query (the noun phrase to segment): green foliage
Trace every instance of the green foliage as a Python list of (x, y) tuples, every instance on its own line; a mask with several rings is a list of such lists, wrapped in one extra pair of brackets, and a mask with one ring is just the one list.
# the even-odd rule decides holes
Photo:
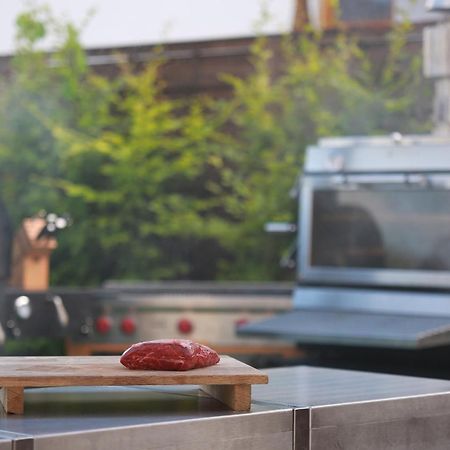
[[(276, 271), (276, 262), (281, 247), (288, 247), (288, 238), (270, 238), (262, 232), (264, 223), (271, 220), (296, 222), (296, 204), (287, 195), (294, 185), (303, 161), (304, 149), (322, 136), (384, 134), (399, 130), (403, 133), (418, 133), (427, 131), (429, 110), (414, 110), (418, 105), (429, 104), (429, 91), (420, 76), (420, 58), (405, 54), (406, 34), (411, 28), (406, 24), (395, 30), (389, 38), (391, 43), (385, 61), (371, 62), (354, 41), (343, 35), (338, 36), (332, 45), (324, 46), (320, 35), (312, 33), (295, 38), (287, 35), (277, 56), (263, 38), (258, 38), (252, 48), (253, 73), (246, 79), (228, 75), (223, 77), (233, 88), (232, 108), (228, 117), (234, 128), (233, 157), (234, 166), (227, 181), (233, 188), (234, 195), (227, 199), (227, 207), (234, 213), (239, 225), (231, 228), (221, 242), (233, 255), (233, 259), (222, 263), (222, 275), (229, 278), (264, 279), (279, 278), (286, 275)], [(283, 62), (274, 80), (272, 66), (274, 60)]]
[[(140, 72), (123, 63), (120, 76), (112, 80), (98, 75), (88, 66), (86, 55), (79, 42), (79, 30), (72, 25), (55, 21), (46, 9), (28, 11), (18, 19), (18, 51), (14, 61), (14, 77), (0, 88), (0, 109), (5, 120), (0, 123), (0, 186), (3, 198), (16, 223), (22, 218), (41, 209), (71, 214), (75, 224), (59, 237), (60, 246), (53, 258), (53, 282), (60, 284), (96, 284), (108, 278), (177, 279), (279, 279), (291, 275), (279, 270), (278, 259), (288, 240), (265, 235), (262, 225), (269, 220), (295, 220), (296, 204), (288, 195), (301, 169), (305, 147), (321, 136), (344, 134), (373, 134), (397, 131), (416, 133), (425, 130), (424, 91), (417, 58), (404, 57), (406, 27), (394, 30), (386, 59), (375, 66), (364, 55), (356, 43), (340, 35), (333, 44), (324, 46), (320, 35), (308, 34), (297, 39), (287, 35), (276, 54), (263, 37), (256, 39), (252, 49), (253, 72), (245, 79), (223, 74), (234, 95), (218, 102), (203, 96), (188, 100), (176, 100), (165, 97), (158, 71), (164, 62), (157, 54)], [(37, 50), (40, 39), (56, 35), (57, 50), (50, 55)], [(279, 64), (276, 78), (273, 70), (274, 60)]]
[[(156, 61), (137, 74), (124, 67), (115, 96), (110, 98), (109, 108), (115, 112), (98, 132), (89, 134), (76, 132), (55, 125), (51, 126), (54, 136), (65, 149), (63, 163), (66, 174), (74, 173), (70, 178), (52, 179), (53, 187), (61, 189), (70, 199), (76, 199), (89, 210), (90, 229), (85, 232), (95, 236), (97, 246), (101, 249), (96, 256), (96, 264), (104, 259), (105, 275), (129, 278), (162, 279), (193, 274), (199, 264), (189, 255), (197, 253), (210, 242), (217, 247), (214, 240), (227, 223), (220, 213), (222, 187), (220, 169), (223, 164), (219, 142), (227, 140), (219, 130), (219, 124), (206, 118), (206, 105), (198, 101), (187, 105), (163, 97), (157, 75), (161, 61)], [(208, 267), (202, 269), (204, 274), (209, 272), (213, 277), (214, 262)]]
[(5, 342), (4, 346), (0, 348), (0, 355), (5, 356), (57, 356), (65, 353), (65, 345), (63, 339), (37, 338), (24, 338), (20, 339), (9, 339)]

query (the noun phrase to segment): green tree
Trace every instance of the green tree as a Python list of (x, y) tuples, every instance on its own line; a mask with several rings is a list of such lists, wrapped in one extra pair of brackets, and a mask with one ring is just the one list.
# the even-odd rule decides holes
[[(80, 29), (54, 20), (47, 9), (34, 9), (18, 18), (18, 47), (12, 80), (3, 82), (0, 91), (0, 109), (5, 120), (0, 123), (0, 186), (3, 198), (17, 225), (20, 219), (40, 209), (71, 213), (75, 224), (59, 237), (60, 246), (53, 258), (53, 282), (60, 284), (95, 284), (109, 278), (173, 279), (178, 278), (269, 280), (292, 276), (278, 269), (278, 260), (288, 239), (267, 237), (262, 228), (268, 220), (295, 220), (296, 204), (288, 195), (300, 171), (306, 146), (321, 136), (347, 134), (376, 134), (394, 131), (421, 132), (425, 126), (423, 105), (426, 91), (419, 74), (417, 58), (405, 58), (405, 28), (395, 29), (385, 62), (374, 67), (355, 42), (342, 35), (326, 46), (320, 37), (310, 32), (298, 38), (287, 35), (278, 51), (283, 58), (276, 77), (273, 72), (273, 51), (264, 38), (256, 39), (252, 49), (253, 72), (245, 79), (223, 75), (234, 91), (231, 98), (218, 101), (202, 96), (194, 99), (176, 100), (165, 97), (159, 69), (164, 62), (158, 54), (141, 71), (121, 63), (120, 75), (113, 79), (100, 76), (88, 66), (86, 54), (79, 42)], [(40, 41), (47, 36), (56, 36), (56, 51), (50, 54), (38, 50)]]
[[(12, 64), (13, 74), (11, 79), (2, 83), (0, 102), (3, 119), (0, 125), (0, 185), (3, 199), (6, 204), (16, 227), (21, 219), (41, 210), (71, 213), (77, 221), (77, 228), (60, 238), (60, 248), (56, 254), (55, 279), (60, 281), (59, 273), (64, 273), (62, 280), (68, 283), (86, 283), (97, 280), (102, 266), (98, 264), (96, 272), (92, 272), (92, 256), (101, 251), (92, 232), (89, 205), (83, 203), (75, 196), (70, 196), (56, 181), (64, 179), (67, 184), (87, 177), (97, 181), (98, 163), (95, 155), (90, 155), (83, 163), (83, 167), (67, 166), (67, 149), (64, 143), (55, 138), (52, 128), (53, 124), (93, 134), (110, 122), (109, 102), (115, 86), (92, 73), (88, 68), (85, 53), (79, 42), (79, 31), (71, 24), (66, 24), (55, 21), (47, 8), (38, 8), (26, 12), (17, 18), (17, 34), (18, 48)], [(39, 42), (50, 35), (55, 39), (56, 51), (50, 54), (39, 50)]]
[[(161, 62), (156, 60), (139, 73), (134, 73), (124, 66), (116, 96), (111, 102), (111, 125), (91, 136), (79, 133), (64, 127), (53, 126), (54, 137), (66, 147), (66, 167), (83, 167), (72, 180), (53, 180), (69, 197), (78, 198), (92, 209), (91, 215), (97, 241), (110, 262), (109, 277), (157, 279), (192, 276), (196, 269), (195, 253), (203, 250), (203, 257), (214, 254), (208, 246), (217, 246), (215, 237), (227, 223), (221, 212), (222, 184), (220, 180), (223, 161), (220, 143), (228, 138), (220, 132), (219, 119), (206, 120), (206, 102), (195, 101), (189, 105), (163, 97), (157, 74)], [(86, 158), (99, 160), (95, 178), (82, 179)], [(200, 277), (209, 270), (207, 265), (200, 270)], [(211, 270), (216, 262), (212, 260), (209, 268), (211, 277), (215, 275)]]
[(286, 36), (279, 50), (283, 61), (278, 76), (274, 79), (272, 63), (274, 52), (263, 38), (257, 39), (252, 48), (253, 73), (245, 79), (228, 75), (223, 78), (233, 86), (233, 95), (230, 103), (228, 122), (233, 125), (233, 165), (226, 178), (228, 184), (233, 187), (233, 195), (227, 199), (227, 208), (235, 215), (238, 225), (231, 227), (221, 241), (234, 257), (223, 262), (221, 275), (227, 278), (270, 279), (287, 276), (276, 269), (281, 249), (288, 246), (290, 237), (280, 238), (269, 237), (263, 230), (264, 223), (272, 220), (296, 222), (297, 204), (288, 195), (294, 186), (302, 166), (305, 148), (323, 136), (386, 134), (396, 131), (404, 133), (418, 133), (427, 131), (430, 127), (429, 120), (430, 90), (421, 77), (421, 59), (405, 51), (406, 37), (411, 25), (405, 23), (394, 29), (388, 37), (390, 44), (384, 61), (371, 61), (354, 40), (341, 33), (331, 44), (325, 45), (320, 34), (309, 32), (298, 37)]

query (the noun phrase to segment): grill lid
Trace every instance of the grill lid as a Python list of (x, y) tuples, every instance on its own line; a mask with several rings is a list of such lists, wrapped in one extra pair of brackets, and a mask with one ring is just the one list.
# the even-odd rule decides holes
[(415, 349), (433, 347), (450, 343), (450, 317), (438, 317), (380, 313), (357, 311), (345, 311), (317, 309), (297, 309), (290, 312), (273, 317), (267, 320), (246, 325), (239, 328), (238, 334), (249, 336), (271, 336), (305, 344), (347, 345), (358, 346), (392, 348)]

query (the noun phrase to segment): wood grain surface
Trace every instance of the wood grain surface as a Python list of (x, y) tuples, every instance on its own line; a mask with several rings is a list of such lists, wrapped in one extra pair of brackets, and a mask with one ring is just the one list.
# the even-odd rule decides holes
[(8, 387), (6, 388), (1, 388), (0, 393), (0, 402), (8, 413), (17, 414), (23, 414), (24, 410), (24, 387)]
[(183, 384), (206, 385), (227, 385), (264, 384), (268, 383), (267, 375), (254, 368), (228, 356), (221, 356), (221, 360), (218, 364), (209, 367), (178, 372), (172, 371), (129, 370), (119, 363), (119, 356), (64, 356), (60, 357), (0, 357), (0, 387), (39, 387), (62, 386), (108, 386), (131, 385), (179, 385)]
[(240, 385), (203, 385), (201, 388), (204, 392), (217, 399), (231, 408), (236, 411), (249, 411), (251, 406), (251, 385), (245, 384)]

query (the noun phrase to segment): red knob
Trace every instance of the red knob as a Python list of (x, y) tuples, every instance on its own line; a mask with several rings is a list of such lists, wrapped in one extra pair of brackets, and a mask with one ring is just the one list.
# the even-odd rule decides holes
[(96, 319), (95, 326), (96, 331), (102, 334), (106, 334), (111, 330), (112, 326), (112, 322), (109, 316), (101, 316)]
[(129, 317), (124, 317), (121, 322), (121, 331), (125, 334), (133, 334), (136, 330), (136, 324), (133, 318)]
[(245, 325), (249, 323), (249, 320), (245, 318), (242, 318), (235, 321), (235, 327), (238, 328)]
[(193, 329), (193, 325), (191, 321), (188, 319), (180, 319), (178, 323), (178, 328), (179, 332), (183, 334), (187, 334), (191, 333)]

